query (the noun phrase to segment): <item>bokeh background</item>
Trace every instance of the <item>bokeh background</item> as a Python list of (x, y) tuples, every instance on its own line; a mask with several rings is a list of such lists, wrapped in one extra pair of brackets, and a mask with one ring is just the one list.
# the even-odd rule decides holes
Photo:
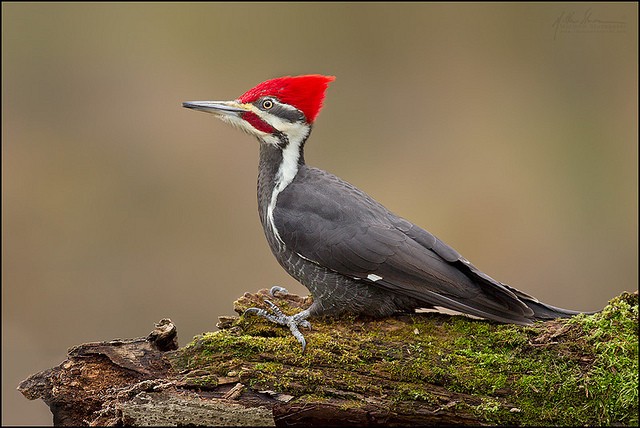
[(288, 74), (320, 73), (336, 75), (306, 150), (306, 160), (353, 183), (399, 214), (431, 231), (492, 276), (558, 306), (593, 311), (624, 290), (638, 289), (638, 43), (636, 3), (601, 4), (243, 3), (2, 3), (2, 424), (51, 425), (51, 415), (43, 402), (27, 402), (15, 388), (21, 379), (64, 361), (67, 348), (83, 342), (145, 336), (160, 318), (169, 317), (177, 324), (181, 347), (195, 335), (214, 330), (218, 315), (232, 315), (232, 301), (243, 293), (280, 284), (299, 294), (307, 291), (284, 273), (269, 253), (258, 219), (255, 191), (257, 142), (209, 116), (181, 108), (181, 101), (233, 99), (262, 80)]

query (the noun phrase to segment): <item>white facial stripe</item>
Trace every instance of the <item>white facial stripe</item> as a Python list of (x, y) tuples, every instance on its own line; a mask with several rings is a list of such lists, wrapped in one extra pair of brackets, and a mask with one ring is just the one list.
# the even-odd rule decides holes
[[(275, 184), (267, 210), (267, 217), (276, 238), (283, 244), (284, 244), (274, 223), (273, 214), (277, 201), (278, 196), (293, 180), (298, 171), (299, 167), (300, 147), (308, 135), (310, 129), (309, 125), (301, 123), (292, 124), (288, 122), (289, 128), (288, 133), (281, 128), (279, 128), (272, 123), (269, 124), (287, 135), (288, 139), (288, 144), (282, 151), (282, 161), (276, 174), (275, 179)], [(275, 139), (274, 145), (280, 141), (276, 137), (270, 137)], [(278, 118), (279, 122), (286, 122)], [(269, 143), (271, 142), (265, 139)]]
[[(299, 167), (300, 148), (310, 132), (310, 125), (303, 122), (291, 122), (262, 110), (249, 103), (240, 105), (245, 109), (252, 112), (269, 125), (286, 136), (288, 143), (282, 150), (282, 160), (275, 177), (275, 184), (267, 210), (267, 220), (279, 243), (284, 244), (275, 225), (273, 214), (277, 201), (278, 196), (294, 179)], [(265, 143), (275, 146), (279, 146), (283, 143), (278, 136), (258, 130), (243, 119), (237, 116), (226, 115), (220, 114), (219, 118), (244, 131), (256, 136)], [(290, 106), (281, 104), (281, 106), (290, 110), (295, 110)]]
[[(309, 125), (303, 122), (291, 122), (262, 110), (251, 104), (244, 104), (243, 107), (246, 108), (256, 115), (262, 120), (278, 131), (286, 135), (290, 143), (298, 142), (298, 147), (300, 142), (304, 141), (309, 132)], [(295, 108), (284, 104), (278, 104), (282, 107), (291, 110), (295, 110)], [(257, 130), (253, 132), (261, 137), (265, 135), (265, 133)], [(246, 126), (256, 129), (249, 125), (245, 122)]]
[(299, 144), (307, 137), (309, 130), (309, 125), (303, 122), (291, 122), (276, 116), (268, 116), (266, 117), (261, 117), (262, 119), (274, 128), (286, 135), (290, 144), (295, 143), (299, 148)]

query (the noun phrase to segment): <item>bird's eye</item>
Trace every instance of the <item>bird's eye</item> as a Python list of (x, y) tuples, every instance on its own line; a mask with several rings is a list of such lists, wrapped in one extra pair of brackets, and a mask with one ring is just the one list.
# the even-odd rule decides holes
[(262, 101), (262, 108), (266, 110), (271, 109), (274, 105), (273, 101), (269, 99), (266, 99)]

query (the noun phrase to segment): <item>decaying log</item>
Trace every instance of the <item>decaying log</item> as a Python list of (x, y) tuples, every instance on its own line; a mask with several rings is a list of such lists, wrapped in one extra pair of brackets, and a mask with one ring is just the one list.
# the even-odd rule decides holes
[[(620, 295), (598, 314), (542, 323), (529, 327), (510, 326), (437, 314), (417, 314), (378, 320), (348, 317), (337, 320), (313, 320), (313, 330), (304, 332), (309, 344), (305, 353), (288, 331), (254, 316), (221, 317), (218, 332), (201, 335), (184, 348), (177, 349), (177, 329), (169, 319), (163, 319), (147, 337), (83, 344), (69, 349), (67, 359), (57, 367), (32, 375), (17, 387), (29, 399), (41, 399), (50, 406), (55, 425), (164, 425), (255, 426), (346, 425), (357, 426), (525, 424), (538, 425), (638, 424), (638, 293)], [(286, 294), (274, 300), (287, 312), (292, 313), (310, 305), (310, 299)], [(266, 289), (254, 294), (247, 293), (234, 304), (239, 315), (249, 306), (263, 305)]]

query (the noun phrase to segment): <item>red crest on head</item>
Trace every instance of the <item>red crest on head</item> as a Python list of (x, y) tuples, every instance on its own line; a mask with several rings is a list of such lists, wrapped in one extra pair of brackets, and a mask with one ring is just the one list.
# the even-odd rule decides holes
[(287, 76), (268, 80), (251, 89), (238, 98), (241, 103), (250, 103), (263, 96), (271, 96), (286, 104), (292, 105), (304, 113), (308, 122), (313, 123), (321, 108), (325, 93), (329, 83), (336, 78), (333, 76), (326, 76), (314, 74), (315, 75)]

